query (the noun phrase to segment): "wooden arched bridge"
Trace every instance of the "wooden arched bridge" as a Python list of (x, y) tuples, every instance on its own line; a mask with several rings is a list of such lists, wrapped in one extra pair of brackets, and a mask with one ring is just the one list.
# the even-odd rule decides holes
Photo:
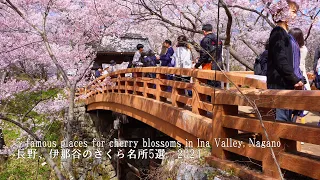
[[(241, 169), (238, 174), (245, 179), (249, 179), (250, 174), (262, 178), (269, 177), (280, 178), (269, 148), (250, 145), (249, 137), (263, 143), (267, 140), (260, 121), (254, 113), (245, 113), (240, 110), (245, 106), (250, 106), (249, 102), (242, 96), (244, 95), (254, 102), (261, 113), (263, 122), (271, 142), (281, 142), (281, 146), (272, 148), (282, 170), (290, 171), (316, 179), (320, 179), (320, 157), (300, 152), (297, 142), (299, 141), (316, 145), (320, 145), (320, 128), (308, 125), (293, 123), (287, 123), (275, 121), (272, 109), (277, 108), (315, 111), (320, 113), (320, 91), (279, 90), (266, 90), (266, 85), (264, 81), (255, 78), (247, 72), (227, 72), (228, 79), (220, 72), (205, 70), (153, 67), (155, 68), (134, 68), (118, 71), (96, 79), (85, 88), (81, 90), (80, 94), (85, 94), (87, 109), (89, 111), (101, 109), (113, 111), (127, 115), (139, 120), (183, 143), (188, 139), (196, 143), (198, 138), (211, 142), (213, 156), (206, 159), (223, 168), (231, 166), (234, 170)], [(215, 89), (207, 85), (206, 81), (215, 79), (227, 83), (230, 79), (241, 89), (242, 93), (232, 86), (228, 89)], [(232, 162), (248, 159), (258, 165), (261, 173), (251, 173), (254, 172)], [(242, 147), (217, 146), (217, 138), (224, 140), (243, 141)], [(169, 74), (184, 78), (191, 77), (193, 83), (166, 79)], [(186, 95), (185, 90), (192, 90), (192, 96)], [(172, 87), (172, 91), (167, 91), (168, 86)], [(134, 77), (126, 77), (132, 73)], [(145, 76), (152, 73), (154, 76)]]

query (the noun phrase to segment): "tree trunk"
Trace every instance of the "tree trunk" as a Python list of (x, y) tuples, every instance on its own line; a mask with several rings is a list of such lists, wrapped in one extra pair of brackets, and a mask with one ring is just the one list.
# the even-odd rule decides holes
[(1, 72), (1, 76), (0, 83), (4, 83), (6, 78), (8, 74), (9, 73), (5, 70), (2, 70)]
[[(226, 47), (226, 62), (225, 60), (226, 64), (226, 69), (225, 69), (228, 73), (230, 70), (230, 52), (229, 51), (230, 47), (228, 44)], [(229, 89), (229, 85), (231, 84), (227, 83), (226, 84), (226, 89), (228, 90)]]
[(0, 150), (1, 148), (2, 150), (5, 145), (4, 137), (3, 136), (2, 130), (0, 127)]
[[(65, 123), (65, 136), (64, 141), (67, 145), (71, 140), (72, 142), (72, 129), (71, 124), (74, 120), (74, 105), (75, 93), (75, 89), (76, 85), (74, 84), (73, 83), (70, 87), (69, 94), (69, 104), (68, 111), (67, 120)], [(65, 162), (62, 163), (63, 167), (64, 168), (66, 169), (68, 173), (69, 179), (75, 179), (75, 177), (73, 171), (72, 162), (72, 158), (70, 157), (68, 158), (67, 158)], [(72, 150), (68, 147), (65, 147), (66, 150), (69, 150), (70, 154)]]
[(54, 171), (55, 173), (55, 174), (59, 180), (64, 180), (66, 179), (56, 164), (50, 157), (50, 156), (45, 148), (40, 148), (40, 151), (42, 155), (43, 155), (46, 160), (46, 161)]

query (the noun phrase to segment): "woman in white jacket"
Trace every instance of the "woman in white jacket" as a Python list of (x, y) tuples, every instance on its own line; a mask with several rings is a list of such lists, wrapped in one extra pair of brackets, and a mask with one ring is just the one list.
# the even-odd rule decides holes
[[(192, 54), (189, 45), (188, 45), (186, 36), (182, 35), (178, 37), (178, 43), (176, 47), (177, 47), (173, 56), (177, 68), (192, 68)], [(184, 76), (176, 76), (176, 81), (179, 81), (190, 82), (190, 77)], [(191, 96), (191, 90), (188, 90), (188, 95)]]
[(305, 85), (305, 89), (307, 90), (311, 90), (310, 84), (308, 78), (305, 64), (308, 51), (307, 47), (304, 44), (301, 48), (300, 46), (300, 69), (302, 72), (304, 77), (306, 78), (307, 82)]
[(174, 55), (173, 55), (176, 61), (176, 67), (179, 68), (192, 68), (192, 56), (191, 51), (188, 45), (186, 36), (182, 36), (184, 35), (178, 37), (178, 43), (176, 47), (177, 47), (175, 51)]

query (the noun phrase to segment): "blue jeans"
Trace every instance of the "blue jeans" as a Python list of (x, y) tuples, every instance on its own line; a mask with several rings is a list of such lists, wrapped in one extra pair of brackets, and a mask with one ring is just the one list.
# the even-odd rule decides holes
[(276, 109), (276, 120), (288, 122), (293, 122), (292, 115), (292, 110), (284, 109)]
[[(276, 111), (276, 115), (275, 119), (281, 121), (289, 122), (293, 122), (292, 116), (293, 110), (285, 109), (281, 109), (277, 108)], [(284, 86), (279, 85), (275, 84), (267, 84), (267, 89), (284, 90), (285, 90)]]

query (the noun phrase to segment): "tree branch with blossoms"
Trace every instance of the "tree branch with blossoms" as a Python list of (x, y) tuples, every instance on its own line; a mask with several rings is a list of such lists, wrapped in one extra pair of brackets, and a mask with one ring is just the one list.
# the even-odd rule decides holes
[[(43, 155), (47, 162), (51, 167), (54, 171), (56, 175), (59, 180), (64, 180), (66, 179), (56, 164), (50, 157), (50, 156), (45, 148), (41, 147), (40, 148), (41, 154)], [(32, 137), (36, 140), (38, 141), (42, 141), (43, 140), (39, 137), (29, 129), (24, 126), (24, 125), (19, 122), (12, 119), (0, 113), (0, 119), (14, 124), (26, 132)]]

